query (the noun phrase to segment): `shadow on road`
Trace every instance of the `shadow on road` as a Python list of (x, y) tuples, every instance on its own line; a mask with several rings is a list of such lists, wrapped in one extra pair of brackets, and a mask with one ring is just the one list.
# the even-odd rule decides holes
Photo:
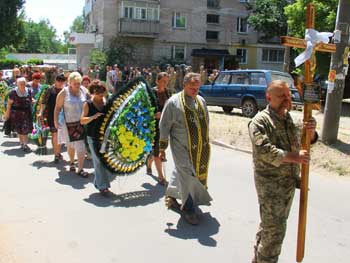
[(338, 140), (335, 144), (331, 145), (328, 146), (334, 149), (338, 150), (338, 151), (348, 155), (350, 155), (350, 144), (344, 142), (340, 140)]
[(174, 223), (167, 223), (168, 228), (163, 231), (167, 233), (171, 236), (178, 238), (187, 240), (188, 239), (197, 239), (199, 243), (204, 246), (213, 247), (217, 247), (217, 241), (211, 237), (219, 232), (220, 224), (217, 219), (211, 216), (209, 212), (200, 215), (200, 224), (196, 226), (189, 225), (181, 216), (176, 226), (176, 228), (172, 228)]
[(83, 200), (89, 203), (99, 207), (107, 207), (111, 206), (118, 207), (130, 207), (145, 206), (157, 202), (164, 196), (165, 192), (165, 188), (159, 184), (155, 185), (149, 183), (145, 183), (141, 186), (147, 190), (138, 191), (121, 194), (116, 194), (111, 197), (106, 198), (102, 196), (98, 193), (94, 193), (89, 196), (90, 197)]
[(13, 142), (15, 141), (6, 141), (2, 143), (1, 146), (6, 147), (11, 147), (20, 146), (20, 145), (19, 141)]
[(79, 176), (75, 173), (70, 171), (68, 171), (63, 167), (58, 173), (58, 178), (54, 180), (56, 181), (56, 182), (61, 184), (70, 186), (75, 189), (80, 190), (80, 189), (84, 189), (86, 184), (92, 183), (93, 179), (93, 175), (91, 174), (90, 173), (88, 178), (83, 178)]
[(18, 148), (12, 148), (14, 149), (10, 149), (3, 151), (4, 153), (5, 154), (10, 156), (23, 157), (27, 154), (28, 154), (30, 153), (25, 153), (22, 149)]

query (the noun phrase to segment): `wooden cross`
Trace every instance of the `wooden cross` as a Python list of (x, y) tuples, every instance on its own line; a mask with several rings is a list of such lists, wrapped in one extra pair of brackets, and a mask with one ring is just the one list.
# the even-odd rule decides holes
[[(309, 164), (302, 164), (301, 175), (300, 200), (298, 229), (297, 250), (296, 261), (300, 262), (304, 259), (306, 226), (307, 212), (308, 190), (309, 180)], [(336, 45), (332, 44), (319, 43), (314, 46), (312, 57), (305, 62), (304, 75), (304, 85), (312, 85), (316, 66), (315, 55), (315, 51), (327, 52), (331, 53), (336, 51)], [(303, 48), (305, 49), (307, 45), (306, 40), (287, 36), (282, 36), (281, 41), (282, 45), (290, 47)], [(314, 29), (315, 25), (315, 6), (312, 4), (308, 4), (306, 14), (306, 29)], [(302, 139), (302, 149), (310, 152), (310, 148), (311, 134), (307, 132), (303, 128)], [(312, 118), (312, 102), (304, 102), (304, 123)]]

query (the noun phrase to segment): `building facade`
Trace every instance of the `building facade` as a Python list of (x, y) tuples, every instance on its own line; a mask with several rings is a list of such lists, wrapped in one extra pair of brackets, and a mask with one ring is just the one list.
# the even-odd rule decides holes
[(78, 50), (78, 64), (86, 63), (86, 48), (108, 48), (111, 39), (115, 37), (122, 38), (133, 44), (136, 48), (137, 65), (148, 65), (161, 62), (170, 61), (181, 62), (192, 65), (196, 70), (202, 63), (207, 68), (233, 69), (238, 66), (234, 61), (239, 61), (239, 68), (260, 68), (282, 70), (284, 48), (276, 43), (267, 45), (258, 43), (259, 33), (252, 30), (247, 24), (252, 0), (86, 0), (84, 12), (86, 30), (86, 34), (93, 37), (94, 41), (80, 45), (85, 52), (81, 52), (85, 57), (79, 56), (79, 41), (75, 43)]

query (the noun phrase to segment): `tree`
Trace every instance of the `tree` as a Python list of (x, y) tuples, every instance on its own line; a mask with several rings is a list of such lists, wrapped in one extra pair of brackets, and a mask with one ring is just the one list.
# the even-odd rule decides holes
[(81, 15), (75, 18), (72, 24), (69, 29), (69, 32), (68, 30), (64, 31), (63, 35), (64, 35), (63, 43), (61, 52), (64, 53), (68, 53), (68, 49), (71, 48), (75, 48), (75, 46), (69, 43), (69, 38), (70, 34), (74, 32), (79, 33), (84, 33), (85, 31), (84, 26), (85, 28), (84, 21), (84, 17), (85, 16)]
[(108, 49), (105, 51), (107, 56), (107, 65), (121, 64), (132, 63), (135, 59), (135, 48), (133, 44), (129, 41), (122, 38), (114, 37), (111, 41)]
[(92, 67), (96, 65), (100, 66), (105, 65), (107, 59), (106, 54), (102, 51), (96, 48), (92, 50), (91, 49), (90, 56), (90, 66)]
[(56, 34), (56, 30), (50, 23), (48, 19), (42, 19), (37, 23), (31, 20), (24, 22), (24, 41), (18, 48), (18, 52), (29, 53), (57, 53), (60, 51), (62, 44), (58, 39)]
[[(338, 0), (315, 0), (313, 2), (316, 8), (315, 13), (315, 30), (322, 31), (333, 32), (335, 27), (336, 15), (337, 10)], [(305, 34), (305, 23), (301, 23), (300, 21), (305, 21), (305, 14), (306, 6), (309, 1), (303, 0), (296, 0), (294, 3), (285, 7), (285, 14), (287, 18), (288, 28), (289, 35), (301, 38), (304, 38)], [(320, 52), (316, 53), (317, 65), (317, 73), (323, 76), (327, 76), (329, 71), (330, 59), (331, 55), (328, 53), (323, 53)]]
[(23, 26), (22, 22), (23, 14), (18, 12), (22, 9), (25, 0), (1, 0), (0, 3), (0, 48), (7, 47), (11, 45), (15, 45), (16, 46), (18, 42), (20, 42), (22, 36), (23, 30)]
[(81, 16), (76, 17), (73, 22), (73, 23), (70, 28), (70, 32), (72, 33), (73, 32), (80, 33), (84, 33), (85, 29), (84, 31), (84, 19), (83, 15), (79, 15)]
[(287, 20), (284, 14), (284, 8), (288, 5), (289, 1), (287, 0), (260, 0), (256, 1), (252, 11), (252, 13), (248, 19), (248, 24), (253, 27), (256, 31), (264, 33), (262, 40), (266, 40), (271, 38), (277, 36), (285, 35), (287, 31)]

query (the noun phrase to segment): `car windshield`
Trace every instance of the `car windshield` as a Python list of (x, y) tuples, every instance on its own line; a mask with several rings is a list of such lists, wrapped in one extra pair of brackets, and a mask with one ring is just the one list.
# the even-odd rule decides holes
[(284, 75), (276, 73), (271, 73), (271, 81), (278, 80), (280, 80), (286, 82), (290, 88), (295, 88), (294, 85), (294, 81), (292, 77), (287, 75)]

